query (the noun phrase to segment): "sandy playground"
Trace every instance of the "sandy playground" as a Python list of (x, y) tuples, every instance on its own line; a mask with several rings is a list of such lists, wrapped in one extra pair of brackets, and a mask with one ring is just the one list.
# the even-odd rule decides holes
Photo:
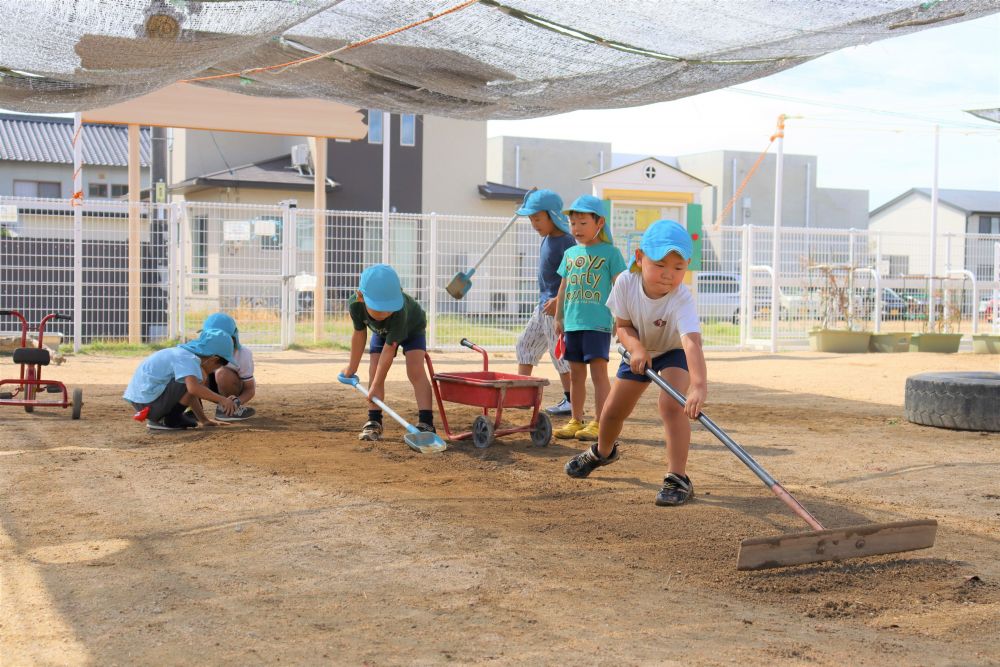
[[(6, 665), (265, 664), (645, 664), (1000, 665), (1000, 434), (946, 431), (909, 424), (902, 416), (905, 377), (926, 370), (999, 370), (996, 356), (709, 353), (709, 414), (828, 526), (934, 517), (941, 523), (934, 549), (856, 561), (741, 574), (734, 565), (740, 539), (805, 529), (740, 462), (696, 424), (689, 469), (698, 497), (683, 508), (657, 508), (652, 501), (665, 468), (652, 387), (625, 432), (622, 461), (580, 482), (564, 476), (561, 465), (579, 448), (561, 441), (535, 449), (526, 435), (505, 437), (484, 451), (462, 442), (430, 458), (413, 453), (398, 439), (402, 431), (388, 420), (386, 441), (362, 444), (355, 435), (366, 414), (359, 395), (334, 381), (347, 353), (288, 352), (258, 355), (258, 419), (227, 428), (152, 435), (133, 421), (120, 395), (139, 358), (73, 358), (47, 375), (86, 389), (82, 421), (70, 421), (68, 410), (0, 409), (0, 662)], [(400, 368), (389, 386), (391, 403), (409, 417), (416, 409)], [(434, 355), (439, 370), (477, 370), (478, 354), (466, 352)], [(450, 406), (449, 419), (471, 424), (473, 409)], [(513, 370), (511, 355), (494, 355), (496, 369)], [(546, 403), (559, 395), (550, 385)]]

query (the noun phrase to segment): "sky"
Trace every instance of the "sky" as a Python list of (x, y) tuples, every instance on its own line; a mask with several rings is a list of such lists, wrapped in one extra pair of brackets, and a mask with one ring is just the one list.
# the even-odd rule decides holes
[(664, 103), (618, 110), (580, 111), (532, 120), (488, 122), (488, 136), (517, 136), (611, 142), (614, 153), (671, 156), (726, 149), (763, 152), (781, 113), (793, 117), (786, 122), (784, 152), (818, 156), (817, 178), (819, 187), (869, 189), (870, 210), (914, 187), (931, 187), (934, 173), (934, 127), (939, 125), (939, 188), (1000, 191), (1000, 124), (977, 119), (963, 110), (1000, 107), (1000, 14), (979, 19), (922, 31), (832, 53), (786, 71), (734, 87)]

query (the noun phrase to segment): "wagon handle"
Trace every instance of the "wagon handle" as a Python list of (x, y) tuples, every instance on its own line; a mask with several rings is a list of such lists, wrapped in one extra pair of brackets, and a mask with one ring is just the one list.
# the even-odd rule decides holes
[(483, 370), (484, 372), (488, 371), (488, 357), (487, 353), (484, 349), (465, 338), (460, 339), (460, 345), (481, 353), (483, 357)]

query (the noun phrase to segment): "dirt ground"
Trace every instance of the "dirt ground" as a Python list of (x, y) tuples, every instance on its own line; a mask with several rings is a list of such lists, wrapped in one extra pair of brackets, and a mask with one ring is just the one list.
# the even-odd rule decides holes
[[(258, 418), (225, 428), (153, 435), (133, 421), (120, 395), (139, 358), (72, 358), (47, 374), (86, 391), (82, 421), (70, 421), (68, 410), (0, 410), (0, 665), (261, 664), (638, 664), (997, 665), (1000, 656), (1000, 434), (941, 430), (909, 424), (902, 415), (905, 377), (926, 370), (1000, 370), (996, 356), (922, 354), (868, 355), (709, 353), (709, 414), (828, 526), (934, 517), (941, 523), (933, 550), (752, 573), (736, 572), (735, 559), (741, 539), (805, 530), (742, 464), (699, 426), (694, 433), (689, 472), (696, 486), (697, 500), (682, 508), (658, 508), (652, 503), (665, 469), (652, 387), (625, 430), (622, 461), (581, 481), (565, 477), (561, 466), (580, 448), (562, 441), (535, 449), (526, 435), (508, 436), (482, 451), (463, 441), (440, 455), (422, 456), (407, 449), (394, 422), (380, 444), (355, 439), (366, 412), (359, 394), (333, 381), (345, 353), (288, 352), (258, 355)], [(406, 379), (397, 374), (389, 386), (391, 402), (408, 417), (416, 414)], [(470, 352), (436, 355), (438, 370), (477, 370), (478, 357)], [(474, 410), (446, 403), (449, 419), (467, 428)], [(510, 355), (495, 355), (494, 368), (513, 370)], [(559, 395), (550, 385), (546, 403)]]

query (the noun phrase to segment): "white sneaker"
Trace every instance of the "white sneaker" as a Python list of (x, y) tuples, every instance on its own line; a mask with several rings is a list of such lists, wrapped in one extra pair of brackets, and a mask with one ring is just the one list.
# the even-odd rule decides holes
[(560, 402), (548, 408), (543, 411), (550, 415), (558, 416), (571, 414), (572, 408), (569, 400), (564, 397)]

